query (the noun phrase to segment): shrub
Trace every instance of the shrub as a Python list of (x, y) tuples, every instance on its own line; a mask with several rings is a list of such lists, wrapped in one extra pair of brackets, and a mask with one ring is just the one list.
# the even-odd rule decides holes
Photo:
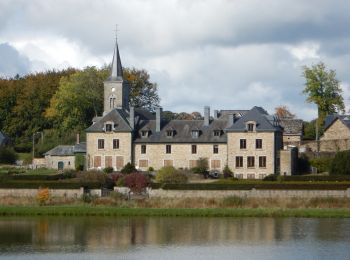
[(155, 171), (153, 167), (150, 166), (148, 169), (148, 172), (154, 172)]
[(44, 205), (49, 201), (50, 197), (49, 189), (47, 188), (39, 188), (38, 192), (37, 193), (36, 199), (40, 206)]
[(110, 175), (109, 173), (109, 178), (114, 182), (116, 183), (119, 179), (124, 177), (124, 175), (120, 173), (111, 173)]
[(160, 183), (169, 183), (176, 184), (187, 183), (188, 179), (186, 175), (180, 171), (176, 169), (172, 166), (165, 166), (158, 171), (156, 177), (156, 181)]
[(140, 192), (145, 188), (147, 187), (149, 183), (149, 179), (144, 175), (141, 173), (132, 173), (126, 176), (125, 177), (125, 186), (129, 188), (131, 189), (129, 190), (136, 192)]
[(129, 174), (137, 171), (135, 167), (132, 163), (129, 162), (122, 168), (121, 173), (125, 174)]
[(108, 174), (113, 172), (114, 171), (113, 167), (107, 167), (103, 169), (103, 172)]
[(64, 170), (64, 172), (60, 175), (62, 179), (68, 179), (75, 178), (76, 176), (76, 172), (73, 170)]
[(75, 155), (75, 168), (77, 171), (81, 171), (84, 170), (85, 159), (84, 155), (80, 154), (76, 154), (78, 155)]
[(233, 173), (229, 167), (227, 166), (229, 165), (226, 165), (223, 170), (223, 172), (224, 178), (228, 178), (233, 177)]
[(93, 182), (103, 184), (105, 184), (107, 180), (108, 176), (102, 172), (100, 171), (86, 171), (82, 172), (79, 172), (76, 174), (78, 179), (80, 183), (84, 184), (86, 183)]
[(339, 153), (338, 151), (333, 160), (330, 169), (330, 174), (333, 175), (350, 175), (350, 151), (340, 151)]
[(317, 168), (317, 172), (321, 173), (324, 172), (329, 172), (330, 170), (333, 159), (334, 158), (325, 157), (321, 157), (319, 158), (315, 158), (310, 160), (310, 165)]
[(16, 153), (12, 149), (4, 147), (0, 148), (0, 163), (9, 164), (14, 164), (16, 161), (18, 157)]
[(277, 181), (278, 177), (276, 174), (271, 174), (267, 175), (267, 176), (263, 178), (263, 181)]

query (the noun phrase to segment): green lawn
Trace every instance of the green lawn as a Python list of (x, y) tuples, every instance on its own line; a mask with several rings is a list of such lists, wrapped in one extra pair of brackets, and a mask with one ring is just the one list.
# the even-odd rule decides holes
[(281, 209), (277, 208), (241, 209), (226, 209), (222, 208), (214, 209), (198, 209), (180, 208), (176, 209), (170, 208), (124, 208), (100, 206), (81, 205), (79, 206), (34, 206), (30, 207), (26, 206), (0, 206), (0, 216), (147, 216), (180, 217), (297, 217), (320, 218), (350, 218), (350, 209)]

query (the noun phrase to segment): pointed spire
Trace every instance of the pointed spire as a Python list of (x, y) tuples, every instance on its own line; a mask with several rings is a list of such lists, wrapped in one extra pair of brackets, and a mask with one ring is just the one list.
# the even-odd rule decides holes
[(120, 56), (119, 54), (119, 50), (117, 40), (117, 36), (116, 39), (114, 51), (113, 58), (111, 66), (111, 73), (109, 79), (109, 80), (114, 81), (119, 80), (123, 80), (123, 73)]

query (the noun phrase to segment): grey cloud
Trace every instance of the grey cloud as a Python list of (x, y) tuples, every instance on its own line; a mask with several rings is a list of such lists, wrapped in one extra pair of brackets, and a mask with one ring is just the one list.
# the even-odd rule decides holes
[(7, 43), (4, 43), (0, 44), (0, 76), (7, 76), (12, 77), (16, 75), (16, 74), (23, 75), (29, 72), (30, 70), (30, 61), (25, 57), (20, 55), (16, 49), (11, 46)]

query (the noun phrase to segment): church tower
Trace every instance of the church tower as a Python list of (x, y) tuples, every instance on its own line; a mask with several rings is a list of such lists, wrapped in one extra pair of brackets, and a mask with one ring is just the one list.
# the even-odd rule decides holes
[(104, 83), (104, 115), (113, 109), (116, 108), (128, 110), (129, 106), (129, 88), (127, 82), (123, 78), (123, 71), (119, 51), (117, 40), (116, 40), (111, 68), (110, 76)]

